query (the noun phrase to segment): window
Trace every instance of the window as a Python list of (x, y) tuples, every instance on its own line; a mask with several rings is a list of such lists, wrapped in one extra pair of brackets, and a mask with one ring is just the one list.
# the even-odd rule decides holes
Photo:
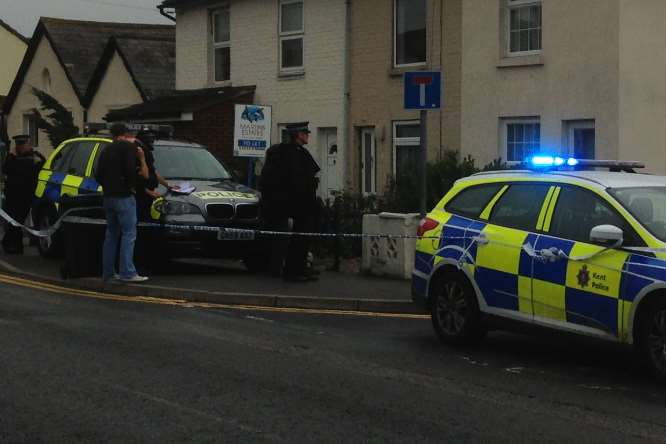
[(279, 39), (280, 45), (280, 70), (288, 72), (299, 72), (303, 70), (304, 64), (303, 48), (304, 36), (303, 0), (280, 0), (280, 7)]
[(420, 133), (420, 125), (419, 121), (405, 121), (401, 122), (394, 122), (393, 127), (393, 144), (394, 166), (394, 174), (397, 182), (401, 181), (399, 179), (416, 175), (419, 167)]
[(33, 147), (39, 147), (39, 131), (37, 125), (37, 121), (36, 117), (34, 113), (30, 113), (28, 114), (24, 114), (23, 119), (23, 130), (24, 134), (30, 135)]
[(613, 225), (624, 230), (624, 246), (639, 246), (643, 244), (638, 235), (623, 217), (608, 203), (592, 192), (576, 187), (562, 187), (556, 204), (551, 223), (550, 234), (566, 239), (590, 243), (590, 232), (593, 227), (606, 224)]
[(539, 152), (540, 148), (540, 123), (538, 119), (513, 119), (504, 121), (504, 142), (507, 162), (519, 162), (524, 160), (531, 155)]
[(225, 6), (212, 12), (212, 28), (214, 68), (214, 78), (215, 82), (230, 81), (230, 16), (229, 7)]
[(489, 220), (492, 224), (524, 230), (533, 231), (536, 229), (537, 220), (545, 197), (550, 187), (548, 184), (512, 184), (499, 200), (493, 210)]
[(59, 172), (66, 173), (66, 167), (69, 162), (69, 158), (71, 155), (72, 148), (77, 145), (74, 143), (69, 143), (62, 148), (58, 152), (54, 157), (51, 164), (51, 170), (55, 172)]
[(426, 60), (426, 0), (394, 0), (394, 65), (395, 67), (425, 64)]
[(662, 187), (636, 187), (634, 188), (619, 188), (611, 189), (610, 192), (645, 228), (662, 241), (666, 239), (666, 188)]
[(470, 187), (463, 190), (452, 199), (446, 206), (446, 211), (464, 216), (475, 218), (479, 216), (493, 197), (496, 195), (503, 185), (501, 184), (490, 184)]
[(375, 160), (376, 154), (376, 150), (375, 133), (374, 128), (366, 128), (361, 130), (361, 152), (362, 157), (361, 162), (362, 184), (362, 190), (364, 194), (372, 194), (376, 192), (376, 164)]
[(51, 76), (49, 71), (46, 67), (42, 72), (42, 90), (48, 94), (51, 94)]
[(84, 177), (86, 168), (91, 154), (97, 142), (72, 142), (63, 147), (54, 158), (51, 165), (52, 171)]
[(526, 53), (535, 53), (541, 51), (542, 47), (542, 8), (540, 0), (508, 0), (507, 10), (508, 12), (507, 24), (508, 32), (508, 51), (509, 55), (518, 55)]
[(73, 144), (72, 152), (69, 159), (66, 173), (74, 175), (84, 177), (90, 156), (97, 142), (79, 142)]
[(595, 120), (578, 120), (565, 122), (566, 134), (566, 145), (568, 148), (568, 154), (576, 158), (587, 159), (595, 159)]

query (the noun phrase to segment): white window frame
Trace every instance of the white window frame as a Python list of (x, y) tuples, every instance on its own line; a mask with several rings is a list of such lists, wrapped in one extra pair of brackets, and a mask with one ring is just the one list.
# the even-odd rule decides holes
[(393, 177), (396, 178), (397, 172), (397, 146), (415, 146), (420, 148), (420, 137), (405, 137), (397, 138), (397, 130), (398, 126), (413, 126), (420, 127), (420, 120), (401, 120), (401, 121), (392, 121), (392, 144), (393, 166)]
[[(393, 40), (392, 44), (393, 48), (393, 68), (404, 68), (420, 66), (425, 66), (427, 63), (427, 47), (426, 50), (426, 59), (422, 62), (413, 63), (409, 64), (398, 64), (397, 61), (397, 0), (393, 0)], [(427, 33), (427, 18), (424, 24)], [(427, 3), (426, 1), (426, 19), (427, 17)], [(427, 38), (426, 40), (426, 47), (427, 45)]]
[[(376, 144), (375, 127), (361, 128), (361, 189), (364, 196), (376, 194)], [(370, 135), (371, 145), (370, 149), (371, 151), (371, 160), (372, 164), (368, 166), (365, 161), (365, 138), (368, 134)], [(368, 167), (370, 169), (371, 179), (370, 190), (366, 189), (366, 176)]]
[[(305, 0), (279, 0), (278, 9), (279, 18), (278, 23), (278, 37), (279, 45), (278, 49), (279, 53), (279, 69), (280, 73), (291, 74), (301, 74), (304, 72), (305, 62)], [(283, 5), (298, 3), (302, 4), (302, 15), (301, 20), (302, 26), (300, 30), (282, 32)], [(298, 39), (302, 40), (302, 66), (286, 67), (283, 66), (282, 53), (283, 55), (282, 46), (283, 41), (292, 40), (298, 40)]]
[(515, 117), (511, 118), (501, 118), (501, 144), (500, 157), (509, 165), (515, 165), (521, 163), (521, 160), (508, 161), (508, 125), (513, 124), (540, 124), (540, 133), (539, 148), (537, 152), (541, 151), (542, 144), (541, 125), (541, 121), (540, 117)]
[(216, 23), (215, 17), (225, 10), (226, 10), (230, 17), (230, 8), (229, 4), (223, 4), (210, 11), (211, 29), (212, 66), (212, 79), (213, 83), (220, 83), (229, 82), (231, 79), (231, 59), (230, 61), (229, 79), (217, 80), (217, 75), (216, 52), (218, 49), (229, 48), (229, 58), (231, 58), (231, 29), (229, 29), (229, 40), (221, 42), (215, 42), (216, 27), (215, 29)]
[[(506, 0), (505, 23), (505, 32), (506, 46), (505, 50), (508, 57), (524, 56), (541, 54), (543, 50), (543, 0)], [(541, 6), (541, 25), (540, 29), (541, 35), (541, 45), (538, 50), (524, 51), (519, 51), (511, 52), (511, 10), (518, 9), (531, 6)]]
[[(571, 120), (565, 121), (565, 128), (566, 132), (565, 137), (566, 154), (570, 156), (574, 156), (574, 130), (579, 129), (591, 129), (595, 130), (595, 146), (596, 144), (596, 127), (594, 119), (581, 119), (579, 120)], [(596, 156), (596, 145), (595, 147), (595, 158)]]
[(23, 120), (22, 125), (24, 134), (30, 135), (32, 144), (34, 148), (39, 148), (39, 129), (37, 126), (36, 118), (33, 112), (24, 112), (23, 115)]

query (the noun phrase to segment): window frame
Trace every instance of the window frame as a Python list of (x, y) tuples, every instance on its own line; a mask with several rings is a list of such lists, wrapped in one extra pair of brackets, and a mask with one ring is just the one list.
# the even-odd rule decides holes
[(398, 145), (403, 146), (415, 146), (421, 149), (420, 137), (405, 137), (397, 138), (397, 128), (402, 125), (407, 126), (417, 126), (420, 130), (420, 120), (416, 120), (401, 120), (392, 122), (392, 148), (393, 166), (392, 170), (394, 178), (397, 178), (397, 149)]
[(393, 68), (404, 68), (424, 66), (427, 65), (428, 54), (427, 33), (427, 20), (428, 6), (427, 1), (425, 2), (426, 12), (426, 19), (424, 24), (424, 28), (426, 32), (426, 37), (425, 60), (422, 62), (411, 63), (405, 64), (398, 64), (397, 55), (397, 40), (398, 36), (397, 31), (397, 24), (398, 12), (397, 5), (399, 0), (393, 0), (393, 15), (392, 32), (393, 36), (392, 47), (393, 52), (392, 63)]
[[(221, 83), (230, 82), (231, 78), (231, 10), (229, 3), (225, 3), (210, 10), (210, 21), (211, 25), (210, 34), (210, 41), (212, 65), (212, 82), (217, 84)], [(217, 80), (217, 74), (216, 53), (218, 49), (223, 49), (225, 48), (229, 48), (229, 78), (227, 79)], [(216, 16), (220, 15), (225, 9), (229, 17), (229, 40), (220, 42), (216, 42), (215, 38), (216, 32)]]
[[(517, 57), (542, 54), (543, 50), (543, 0), (505, 0), (505, 12), (504, 16), (505, 24), (504, 28), (505, 42), (505, 55), (508, 57)], [(541, 20), (539, 31), (540, 33), (540, 47), (538, 50), (516, 51), (511, 51), (511, 11), (516, 9), (527, 8), (525, 7), (540, 6)]]
[(575, 157), (575, 148), (574, 131), (577, 129), (592, 129), (595, 133), (595, 137), (594, 158), (596, 158), (596, 119), (577, 119), (575, 120), (569, 120), (565, 121), (564, 145), (567, 151), (565, 154), (567, 154), (571, 157)]
[(523, 160), (508, 160), (508, 127), (512, 124), (539, 124), (539, 146), (536, 152), (540, 151), (542, 146), (541, 127), (541, 121), (540, 116), (533, 116), (531, 117), (523, 117), (501, 118), (501, 132), (500, 130), (501, 140), (500, 157), (504, 158), (508, 165), (515, 165), (520, 164)]
[[(633, 248), (638, 247), (643, 247), (647, 246), (644, 240), (637, 230), (633, 227), (628, 219), (615, 207), (611, 201), (601, 194), (595, 192), (575, 184), (561, 183), (554, 183), (553, 185), (560, 187), (560, 191), (555, 202), (550, 220), (550, 225), (552, 229), (552, 223), (561, 201), (562, 192), (567, 189), (575, 189), (582, 192), (590, 194), (605, 204), (618, 218), (624, 222), (625, 227), (617, 227), (623, 230), (624, 234), (624, 240), (622, 245), (618, 249), (629, 247)], [(602, 244), (594, 244), (590, 239), (582, 240), (563, 237), (559, 234), (555, 234), (551, 230), (542, 234), (561, 239), (576, 242), (580, 242), (598, 246), (605, 246)], [(639, 245), (626, 245), (627, 238), (626, 233), (627, 228), (631, 230), (631, 234), (635, 240), (639, 241)], [(630, 214), (629, 209), (624, 209)], [(640, 226), (645, 228), (641, 223)]]
[[(278, 48), (279, 72), (282, 74), (303, 74), (305, 70), (305, 0), (279, 0), (278, 5)], [(301, 10), (301, 30), (286, 31), (282, 31), (283, 15), (283, 6), (285, 5), (299, 3), (302, 5)], [(283, 62), (283, 41), (292, 40), (297, 40), (301, 39), (301, 53), (302, 63), (300, 66), (284, 67)]]

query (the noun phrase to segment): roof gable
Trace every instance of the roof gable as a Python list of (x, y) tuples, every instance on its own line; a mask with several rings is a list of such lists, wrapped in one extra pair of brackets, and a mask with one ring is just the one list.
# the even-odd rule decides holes
[(27, 45), (29, 43), (29, 39), (21, 34), (4, 21), (0, 19), (0, 27), (2, 27), (3, 28)]
[[(175, 26), (146, 24), (80, 21), (42, 17), (30, 41), (27, 51), (3, 108), (5, 113), (9, 113), (18, 93), (42, 38), (48, 39), (75, 92), (83, 106), (88, 105), (100, 80), (95, 78), (103, 76), (104, 72), (100, 67), (107, 68), (114, 49), (109, 49), (110, 39), (115, 38), (141, 44), (147, 41), (160, 41), (166, 46), (175, 46)], [(159, 82), (153, 79), (148, 82), (151, 86), (145, 89), (157, 88)], [(138, 69), (142, 72), (149, 69)], [(151, 78), (147, 75), (141, 78)], [(136, 61), (134, 56), (131, 61)], [(137, 78), (132, 74), (136, 82)]]

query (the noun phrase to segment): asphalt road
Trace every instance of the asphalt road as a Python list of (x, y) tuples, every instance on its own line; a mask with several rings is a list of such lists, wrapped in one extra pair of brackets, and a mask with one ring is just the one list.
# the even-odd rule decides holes
[(481, 346), (471, 349), (446, 348), (435, 340), (428, 320), (202, 308), (89, 299), (0, 284), (0, 442), (507, 442), (627, 442), (666, 441), (666, 388), (653, 382), (632, 363), (632, 355), (619, 347), (596, 343), (573, 343), (569, 340), (543, 339), (506, 333), (492, 333)]

